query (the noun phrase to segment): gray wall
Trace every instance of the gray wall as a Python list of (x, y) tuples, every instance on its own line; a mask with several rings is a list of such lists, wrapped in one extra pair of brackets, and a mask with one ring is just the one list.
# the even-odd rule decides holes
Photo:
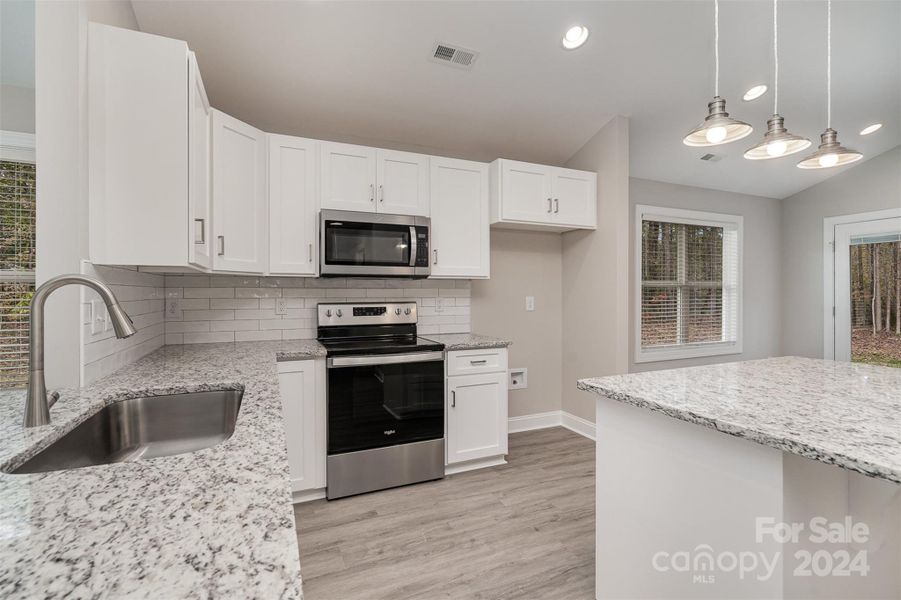
[(782, 309), (784, 326), (782, 330), (781, 343), (782, 354), (823, 358), (823, 218), (901, 207), (901, 145), (861, 164), (850, 167), (847, 171), (809, 188), (782, 201)]
[(566, 163), (565, 167), (598, 172), (597, 230), (563, 233), (562, 279), (563, 322), (563, 410), (578, 417), (594, 422), (597, 395), (577, 390), (575, 382), (580, 378), (625, 373), (628, 369), (628, 278), (629, 206), (628, 149), (629, 123), (627, 118), (619, 116), (612, 119)]
[(0, 130), (30, 133), (35, 133), (35, 92), (33, 88), (4, 84), (0, 84)]
[[(739, 354), (635, 364), (634, 359), (634, 333), (629, 338), (629, 371), (644, 371), (761, 358), (780, 355), (781, 302), (781, 268), (780, 201), (775, 199), (632, 178), (630, 182), (630, 232), (634, 232), (634, 206), (638, 204), (722, 213), (743, 216), (744, 229), (743, 244), (743, 289), (742, 302), (743, 324), (743, 352)], [(630, 305), (630, 332), (634, 332), (637, 325), (634, 306)], [(634, 259), (630, 258), (630, 290), (635, 288), (635, 276)], [(630, 256), (634, 256), (634, 234), (630, 238)]]
[[(473, 332), (499, 336), (513, 341), (509, 349), (509, 368), (528, 368), (528, 388), (509, 392), (509, 417), (561, 410), (562, 360), (561, 235), (553, 233), (501, 230), (491, 230), (491, 278), (487, 280), (472, 280), (471, 321)], [(535, 296), (535, 311), (525, 311), (525, 296)]]

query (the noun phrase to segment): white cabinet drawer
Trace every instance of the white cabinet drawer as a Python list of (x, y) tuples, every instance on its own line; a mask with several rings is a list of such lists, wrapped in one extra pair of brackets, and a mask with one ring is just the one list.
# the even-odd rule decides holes
[(447, 376), (467, 375), (480, 373), (503, 372), (507, 371), (507, 348), (493, 348), (491, 349), (479, 349), (455, 351), (449, 352), (447, 356)]

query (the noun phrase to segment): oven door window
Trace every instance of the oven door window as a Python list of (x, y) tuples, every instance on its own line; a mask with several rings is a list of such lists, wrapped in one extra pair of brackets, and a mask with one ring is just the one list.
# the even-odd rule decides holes
[(411, 249), (410, 227), (403, 225), (326, 221), (325, 226), (325, 264), (330, 265), (406, 266), (410, 265)]
[(444, 437), (444, 365), (442, 361), (334, 368), (328, 369), (328, 453), (332, 454), (362, 450)]

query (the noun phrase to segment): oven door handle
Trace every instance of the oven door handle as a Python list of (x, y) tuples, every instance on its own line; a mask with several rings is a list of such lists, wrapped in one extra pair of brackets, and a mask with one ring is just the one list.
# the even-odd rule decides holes
[(327, 368), (340, 368), (360, 366), (383, 365), (426, 362), (444, 361), (444, 351), (431, 351), (426, 352), (403, 354), (368, 355), (358, 356), (348, 356), (328, 358), (327, 363)]

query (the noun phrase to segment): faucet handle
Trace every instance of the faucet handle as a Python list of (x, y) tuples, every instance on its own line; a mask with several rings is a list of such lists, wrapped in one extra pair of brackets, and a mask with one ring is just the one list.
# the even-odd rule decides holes
[(53, 391), (48, 394), (48, 408), (53, 406), (56, 403), (60, 396), (60, 393), (57, 391)]

